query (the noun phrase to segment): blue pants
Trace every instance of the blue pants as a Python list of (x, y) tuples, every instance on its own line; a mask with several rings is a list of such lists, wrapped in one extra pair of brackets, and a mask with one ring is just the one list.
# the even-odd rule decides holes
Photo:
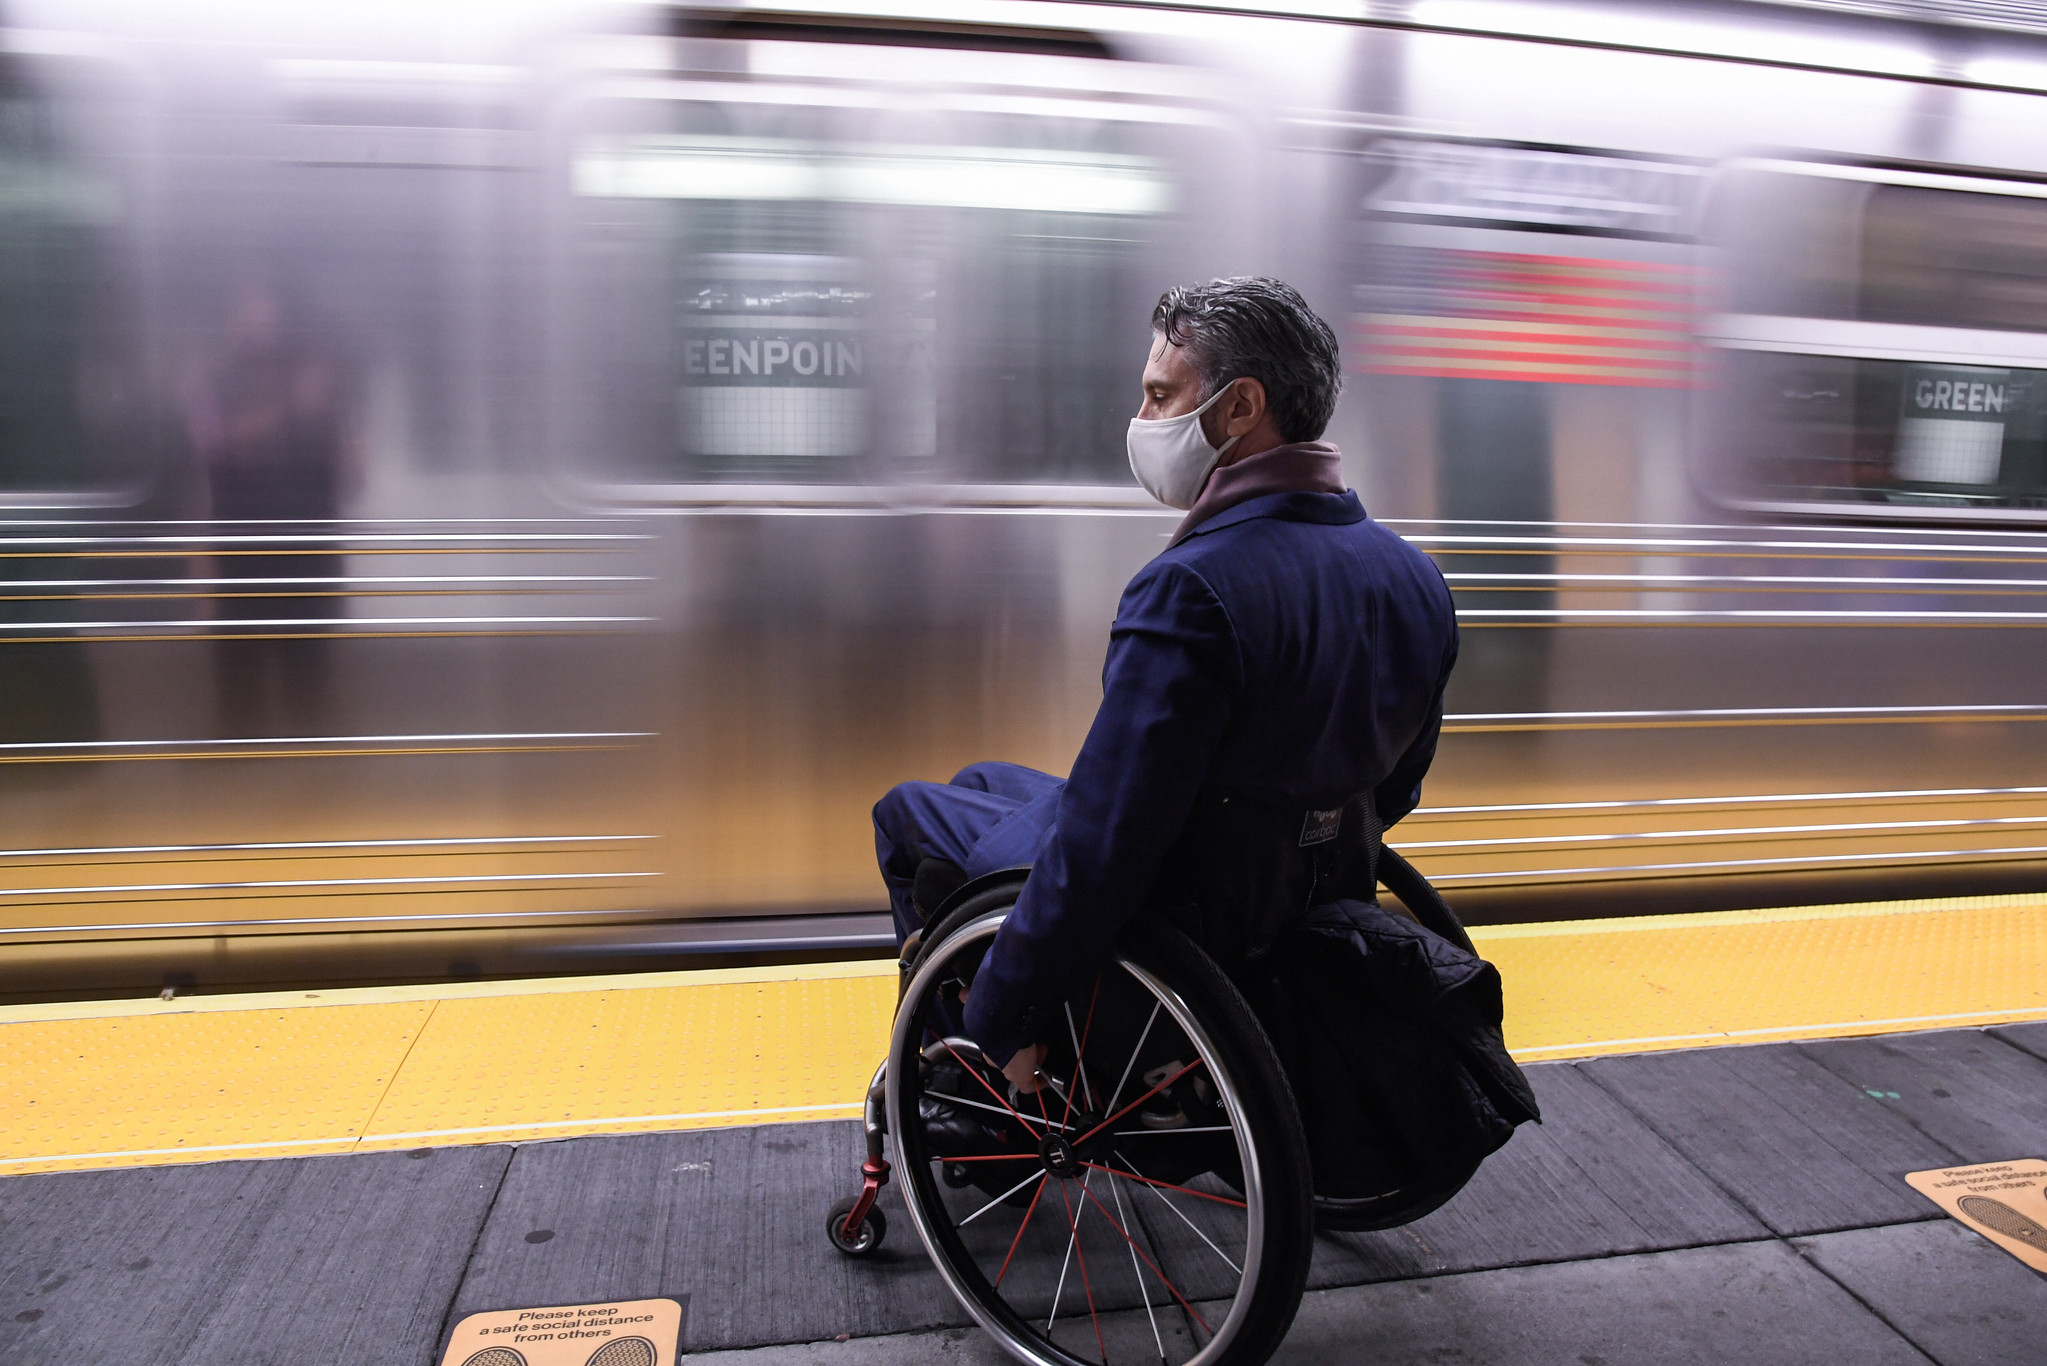
[(1034, 769), (1002, 762), (983, 762), (962, 769), (949, 783), (907, 782), (892, 788), (873, 808), (878, 863), (889, 893), (899, 945), (923, 925), (911, 897), (917, 866), (928, 857), (956, 863), (971, 878), (1032, 863), (1043, 838), (1051, 828), (1064, 781)]

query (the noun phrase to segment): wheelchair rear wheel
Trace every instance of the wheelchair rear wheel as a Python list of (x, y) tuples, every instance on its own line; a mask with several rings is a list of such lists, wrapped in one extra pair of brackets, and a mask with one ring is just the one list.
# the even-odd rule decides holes
[(888, 1068), (887, 1118), (905, 1205), (935, 1265), (969, 1311), (1014, 1357), (1051, 1366), (1141, 1358), (1191, 1366), (1253, 1366), (1266, 1360), (1289, 1328), (1304, 1287), (1312, 1240), (1310, 1169), (1297, 1111), (1276, 1055), (1235, 988), (1191, 941), (1164, 926), (1127, 932), (1112, 962), (1051, 1020), (1046, 1090), (1021, 1096), (961, 1033), (961, 1000), (1017, 893), (1011, 885), (972, 896), (940, 925), (922, 949), (898, 1011)]

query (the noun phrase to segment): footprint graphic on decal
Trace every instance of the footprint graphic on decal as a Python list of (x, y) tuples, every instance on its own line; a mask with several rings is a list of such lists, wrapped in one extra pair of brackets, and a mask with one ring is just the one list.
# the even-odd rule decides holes
[(2001, 1201), (1990, 1197), (1969, 1195), (1958, 1200), (1959, 1209), (1964, 1215), (1987, 1228), (2043, 1251), (2047, 1251), (2047, 1229), (2020, 1211)]
[(600, 1347), (588, 1360), (585, 1366), (655, 1366), (657, 1355), (654, 1343), (644, 1337), (634, 1336), (615, 1340)]
[(515, 1349), (502, 1346), (492, 1346), (474, 1353), (463, 1362), (461, 1366), (527, 1366), (525, 1357)]

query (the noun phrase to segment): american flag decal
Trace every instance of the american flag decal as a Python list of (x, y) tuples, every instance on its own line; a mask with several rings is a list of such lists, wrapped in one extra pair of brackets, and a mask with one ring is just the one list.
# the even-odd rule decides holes
[(1374, 260), (1373, 281), (1362, 292), (1367, 310), (1355, 316), (1360, 370), (1368, 373), (1670, 388), (1692, 387), (1696, 382), (1692, 320), (1696, 267), (1607, 259), (1391, 246)]

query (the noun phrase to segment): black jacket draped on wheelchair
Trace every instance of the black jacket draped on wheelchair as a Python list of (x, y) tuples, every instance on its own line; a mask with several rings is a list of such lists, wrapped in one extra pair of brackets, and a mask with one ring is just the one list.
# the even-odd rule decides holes
[[(1504, 1044), (1502, 987), (1497, 969), (1480, 957), (1451, 909), (1408, 861), (1383, 844), (1371, 793), (1324, 813), (1262, 806), (1239, 796), (1205, 790), (1167, 862), (1149, 912), (1175, 925), (1202, 946), (1236, 984), (1274, 1045), (1292, 1085), (1313, 1163), (1318, 1210), (1325, 1225), (1371, 1227), (1415, 1218), (1462, 1187), (1482, 1159), (1505, 1143), (1518, 1124), (1540, 1118), (1536, 1098)], [(1380, 903), (1376, 889), (1382, 881), (1398, 898), (1398, 912)]]

